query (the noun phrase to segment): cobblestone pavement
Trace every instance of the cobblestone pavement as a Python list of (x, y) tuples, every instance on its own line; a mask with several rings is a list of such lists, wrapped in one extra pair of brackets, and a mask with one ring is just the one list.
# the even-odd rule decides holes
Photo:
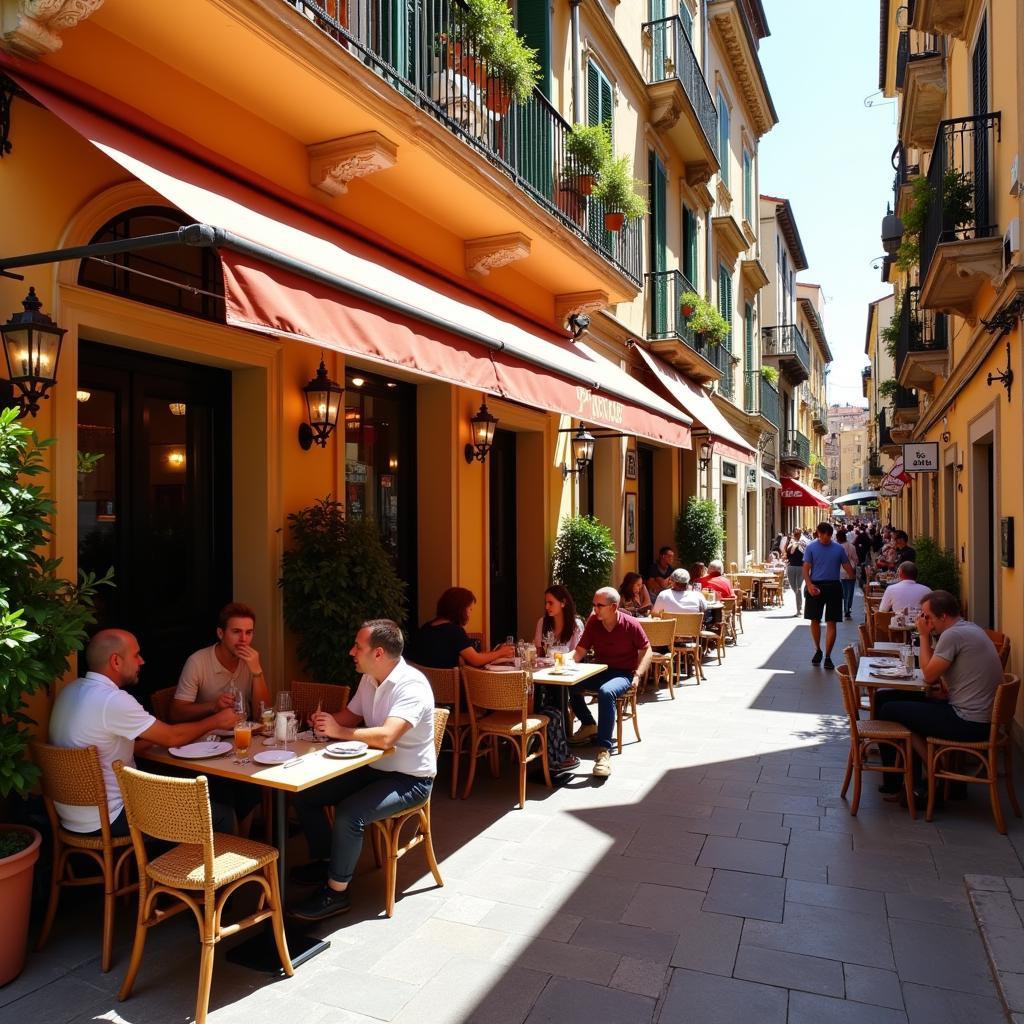
[[(485, 1022), (489, 1024), (697, 1022), (920, 1024), (987, 1023), (1005, 1020), (964, 885), (964, 875), (1024, 876), (1018, 855), (1024, 828), (1010, 813), (1010, 837), (996, 833), (982, 786), (926, 823), (880, 798), (870, 775), (856, 820), (838, 796), (848, 747), (835, 674), (810, 666), (810, 639), (788, 596), (786, 608), (745, 614), (745, 632), (720, 666), (710, 664), (704, 685), (683, 685), (673, 702), (664, 690), (640, 707), (641, 743), (628, 738), (608, 780), (592, 780), (587, 753), (580, 775), (553, 792), (531, 783), (526, 810), (514, 809), (515, 774), (507, 763), (498, 781), (484, 773), (469, 801), (451, 801), (442, 774), (432, 806), (444, 888), (436, 888), (417, 850), (400, 863), (400, 897), (393, 920), (382, 917), (383, 881), (367, 857), (356, 878), (353, 913), (319, 928), (333, 945), (286, 980), (256, 974), (217, 957), (210, 1008), (212, 1024), (289, 1020), (297, 1022)], [(148, 1023), (190, 1020), (199, 963), (194, 924), (185, 914), (152, 933), (133, 998), (118, 1004), (115, 994), (126, 966), (134, 907), (119, 910), (117, 960), (109, 975), (99, 974), (99, 902), (85, 896), (69, 901), (45, 952), (32, 954), (23, 976), (0, 992), (0, 1021), (52, 1022), (106, 1020)], [(843, 623), (836, 655), (856, 637), (855, 623)], [(302, 860), (302, 842), (295, 839), (291, 863)]]

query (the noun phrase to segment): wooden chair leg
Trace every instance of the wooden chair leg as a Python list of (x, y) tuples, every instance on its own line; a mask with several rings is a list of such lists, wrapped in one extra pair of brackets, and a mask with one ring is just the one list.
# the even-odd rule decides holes
[(989, 784), (990, 799), (993, 813), (997, 829), (999, 833), (1005, 835), (1007, 831), (1005, 820), (1002, 812), (998, 789), (998, 777), (995, 769), (996, 765), (991, 765), (992, 770), (990, 774), (991, 780)]
[(1022, 817), (1021, 808), (1016, 794), (1013, 779), (1013, 769), (1011, 748), (1011, 744), (1007, 744), (1003, 751), (1004, 758), (1005, 786), (1011, 806), (1016, 817)]
[(903, 743), (904, 782), (908, 805), (909, 812), (912, 819), (916, 821), (916, 808), (913, 791), (913, 750), (911, 738), (907, 738)]
[(396, 898), (398, 857), (397, 853), (398, 839), (398, 831), (394, 826), (395, 822), (389, 822), (382, 837), (384, 848), (384, 863), (386, 894), (385, 911), (388, 918), (392, 918)]
[(855, 817), (858, 812), (861, 794), (862, 778), (862, 773), (860, 752), (859, 749), (854, 759), (853, 772), (854, 789), (852, 802), (850, 808), (850, 814)]
[(105, 882), (103, 917), (102, 951), (101, 962), (101, 973), (108, 973), (112, 964), (112, 952), (115, 918), (116, 896), (112, 877)]
[(462, 751), (462, 738), (460, 729), (457, 727), (449, 730), (449, 734), (452, 738), (452, 769), (451, 790), (450, 795), (451, 799), (455, 799), (457, 794), (459, 770)]
[(420, 812), (420, 828), (423, 839), (424, 851), (429, 868), (438, 886), (443, 886), (444, 882), (440, 873), (432, 843), (432, 836), (430, 816), (430, 805), (429, 801)]
[[(936, 773), (941, 756), (938, 752), (933, 752), (932, 745), (928, 744), (928, 760), (926, 765), (927, 775), (927, 800), (925, 816), (925, 822), (931, 822), (933, 817), (936, 789)], [(912, 799), (912, 792), (907, 798)]]
[(140, 890), (138, 916), (132, 950), (127, 971), (118, 994), (118, 1000), (123, 1001), (130, 996), (141, 962), (146, 941), (148, 929), (145, 923), (149, 915), (149, 908), (153, 898), (151, 893), (144, 897)]
[(472, 788), (476, 772), (476, 766), (479, 753), (479, 748), (482, 736), (478, 731), (472, 737), (470, 749), (468, 772), (465, 788), (462, 797), (464, 799), (468, 798)]
[(540, 730), (539, 734), (542, 759), (542, 768), (547, 788), (552, 789), (554, 788), (552, 779), (550, 773), (549, 757), (546, 730)]
[(205, 1024), (207, 1013), (213, 973), (215, 944), (212, 936), (204, 935), (201, 947), (201, 954), (198, 989), (195, 1016), (197, 1024)]
[(291, 961), (284, 930), (282, 901), (279, 888), (276, 862), (272, 862), (264, 868), (264, 876), (268, 881), (271, 893), (270, 898), (271, 908), (274, 912), (271, 921), (275, 944), (282, 967), (287, 977), (294, 976), (294, 968)]
[(63, 870), (65, 856), (60, 840), (55, 838), (48, 904), (41, 930), (35, 947), (37, 951), (43, 948), (47, 940), (55, 918), (60, 895), (60, 888), (59, 880)]
[(638, 706), (637, 693), (634, 691), (630, 696), (630, 700), (632, 712), (632, 720), (633, 726), (636, 736), (637, 742), (641, 742), (641, 738), (638, 721)]
[(519, 755), (519, 785), (518, 792), (520, 809), (525, 809), (526, 789), (526, 771), (527, 767), (526, 758), (525, 739), (520, 745), (517, 743), (516, 748)]
[(851, 780), (853, 767), (853, 757), (852, 750), (848, 757), (844, 779), (843, 781), (840, 795), (841, 799), (845, 799)]
[(623, 716), (625, 709), (625, 698), (620, 698), (616, 703), (616, 724), (617, 746), (617, 753), (621, 755), (623, 747)]

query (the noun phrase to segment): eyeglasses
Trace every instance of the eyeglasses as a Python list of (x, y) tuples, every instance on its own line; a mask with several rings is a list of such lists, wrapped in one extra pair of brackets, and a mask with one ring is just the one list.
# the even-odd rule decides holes
[(595, 602), (592, 606), (594, 608), (599, 608), (608, 607), (610, 603), (599, 603)]

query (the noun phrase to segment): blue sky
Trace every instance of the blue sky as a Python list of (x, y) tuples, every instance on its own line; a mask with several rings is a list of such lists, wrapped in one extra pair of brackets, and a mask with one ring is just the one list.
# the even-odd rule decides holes
[(896, 106), (878, 93), (878, 0), (834, 3), (817, 0), (763, 0), (771, 35), (761, 45), (761, 59), (780, 123), (760, 141), (760, 192), (790, 199), (810, 267), (797, 279), (821, 284), (825, 298), (824, 323), (834, 358), (829, 379), (829, 402), (863, 404), (861, 378), (867, 303), (890, 291), (871, 264), (881, 253), (880, 224), (892, 191), (891, 153), (896, 141)]

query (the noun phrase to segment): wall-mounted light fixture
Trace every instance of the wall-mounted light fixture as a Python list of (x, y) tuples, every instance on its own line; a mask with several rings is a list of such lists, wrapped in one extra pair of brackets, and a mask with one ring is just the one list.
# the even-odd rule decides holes
[(494, 433), (498, 422), (497, 418), (489, 414), (485, 399), (481, 404), (480, 410), (469, 420), (472, 442), (465, 445), (464, 454), (467, 464), (475, 460), (484, 463), (493, 445)]
[(48, 398), (47, 390), (55, 384), (63, 337), (66, 331), (58, 326), (49, 316), (41, 313), (41, 303), (32, 286), (23, 302), (24, 312), (14, 314), (0, 328), (10, 383), (19, 389), (20, 417), (30, 414), (34, 417), (39, 409), (39, 400)]
[(169, 466), (175, 470), (183, 470), (186, 464), (186, 455), (184, 449), (176, 448), (170, 451), (167, 455), (166, 460)]
[(713, 446), (709, 438), (705, 438), (701, 443), (698, 450), (698, 458), (699, 468), (701, 472), (705, 472), (710, 464), (713, 456)]
[(581, 424), (573, 435), (570, 442), (574, 469), (563, 463), (562, 467), (563, 481), (570, 475), (575, 475), (587, 470), (593, 461), (595, 437)]
[(322, 358), (315, 377), (302, 388), (307, 407), (308, 423), (301, 424), (299, 428), (299, 445), (304, 450), (309, 450), (314, 443), (324, 448), (337, 425), (344, 389), (329, 377), (323, 358)]
[(186, 415), (187, 407), (185, 402), (171, 402), (168, 406), (169, 411), (173, 416), (180, 417)]
[(91, 392), (84, 389), (78, 389), (76, 392), (76, 400), (80, 403), (85, 403), (89, 401), (91, 397)]
[(578, 341), (589, 328), (591, 321), (591, 317), (585, 313), (573, 313), (567, 319), (568, 329), (573, 333), (573, 342)]

